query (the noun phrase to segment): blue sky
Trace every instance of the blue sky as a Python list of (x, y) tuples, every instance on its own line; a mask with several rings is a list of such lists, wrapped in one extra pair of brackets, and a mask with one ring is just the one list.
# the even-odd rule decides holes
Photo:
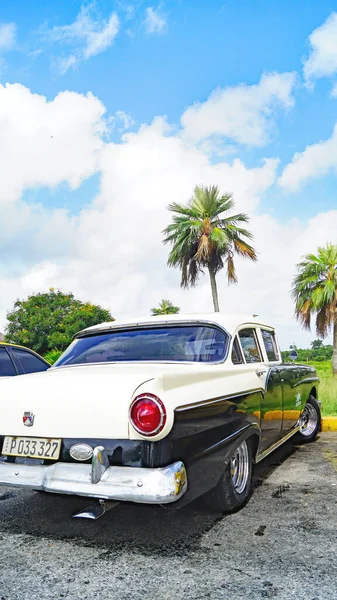
[[(237, 1), (170, 1), (155, 7), (166, 23), (164, 31), (149, 35), (144, 24), (147, 2), (116, 2), (103, 0), (93, 3), (58, 0), (42, 4), (38, 0), (29, 4), (24, 0), (3, 1), (1, 7), (1, 21), (17, 23), (17, 42), (12, 51), (6, 54), (0, 80), (4, 82), (20, 82), (36, 93), (52, 98), (63, 89), (86, 94), (89, 90), (103, 101), (110, 115), (121, 109), (131, 115), (135, 123), (133, 129), (137, 129), (141, 123), (150, 123), (155, 115), (166, 115), (170, 123), (179, 124), (181, 114), (192, 103), (205, 101), (214, 88), (256, 83), (264, 72), (301, 71), (303, 60), (308, 53), (308, 35), (337, 7), (333, 2), (299, 1), (245, 1), (238, 7)], [(268, 148), (239, 148), (236, 153), (250, 166), (267, 156), (277, 156), (286, 164), (296, 150), (330, 136), (336, 117), (336, 99), (329, 97), (329, 81), (319, 81), (313, 93), (304, 88), (301, 81), (297, 82), (297, 102), (291, 111), (281, 117)], [(48, 30), (74, 22), (82, 6), (91, 7), (92, 18), (107, 19), (112, 12), (116, 12), (120, 20), (120, 30), (113, 44), (103, 52), (60, 74), (56, 61), (71, 51), (71, 44), (48, 43)], [(317, 210), (317, 199), (322, 183), (318, 182), (311, 191), (307, 190), (295, 198), (274, 192), (272, 206), (265, 198), (260, 208), (269, 207), (273, 214), (287, 219), (290, 210), (295, 214), (311, 217)], [(324, 209), (334, 208), (334, 175), (324, 182), (324, 196), (320, 200)], [(66, 206), (78, 210), (77, 198), (67, 202), (64, 190), (60, 190)], [(53, 202), (45, 192), (45, 203)], [(55, 190), (52, 197), (57, 198)], [(131, 6), (132, 14), (128, 15)]]
[[(252, 295), (252, 304), (281, 325), (283, 345), (297, 337), (304, 342), (308, 340), (293, 321), (288, 289), (296, 260), (333, 235), (336, 212), (337, 153), (333, 132), (337, 118), (337, 94), (332, 91), (337, 78), (337, 3), (309, 0), (208, 1), (168, 0), (157, 3), (141, 0), (81, 2), (65, 0), (41, 1), (3, 0), (0, 9), (0, 83), (4, 85), (0, 98), (0, 140), (11, 156), (0, 161), (8, 182), (0, 198), (0, 216), (5, 224), (0, 249), (4, 258), (0, 272), (0, 282), (6, 293), (0, 303), (0, 329), (4, 327), (6, 313), (15, 297), (52, 286), (69, 287), (83, 297), (108, 305), (118, 316), (131, 315), (139, 306), (144, 313), (149, 305), (170, 294), (185, 308), (207, 309), (208, 282), (202, 280), (198, 291), (181, 292), (178, 273), (165, 272), (165, 248), (154, 261), (153, 248), (146, 234), (132, 229), (147, 215), (160, 226), (165, 223), (164, 212), (169, 190), (183, 201), (193, 183), (213, 181), (233, 192), (239, 206), (252, 215), (259, 251), (277, 257), (285, 244), (290, 254), (282, 259), (290, 265), (274, 283), (271, 303), (267, 280), (271, 262), (264, 256), (257, 272), (243, 265), (240, 283), (235, 291), (222, 288), (225, 308), (237, 307), (239, 297)], [(123, 227), (130, 227), (135, 243), (123, 269), (106, 252), (113, 253), (112, 234), (105, 224), (119, 215), (119, 245), (123, 247)], [(131, 281), (139, 281), (137, 296), (125, 310), (125, 298)], [(98, 263), (103, 266), (99, 276), (89, 284)], [(169, 184), (163, 193), (159, 185), (168, 178)], [(240, 303), (240, 308), (250, 310), (248, 300)], [(262, 289), (256, 294), (255, 274)], [(200, 172), (204, 181), (195, 181)], [(157, 281), (157, 290), (148, 284)]]

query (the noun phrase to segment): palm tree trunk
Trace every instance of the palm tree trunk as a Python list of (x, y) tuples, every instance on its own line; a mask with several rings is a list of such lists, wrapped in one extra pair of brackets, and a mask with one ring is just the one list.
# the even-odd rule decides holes
[[(220, 312), (219, 307), (219, 305), (217, 287), (215, 274), (211, 267), (208, 267), (212, 292), (213, 303), (215, 312)], [(336, 360), (337, 358), (337, 353), (336, 355)], [(336, 343), (337, 345), (337, 340)]]
[(333, 346), (332, 365), (333, 374), (337, 377), (337, 316), (335, 319), (333, 331)]

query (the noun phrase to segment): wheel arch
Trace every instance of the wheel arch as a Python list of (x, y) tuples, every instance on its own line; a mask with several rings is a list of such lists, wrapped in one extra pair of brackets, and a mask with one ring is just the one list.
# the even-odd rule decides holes
[(258, 451), (260, 441), (260, 437), (258, 433), (254, 432), (248, 437), (246, 441), (250, 444), (252, 453), (252, 458), (255, 463), (256, 456)]
[(312, 396), (316, 399), (317, 399), (317, 387), (315, 386), (313, 386), (310, 391), (309, 396), (309, 397)]

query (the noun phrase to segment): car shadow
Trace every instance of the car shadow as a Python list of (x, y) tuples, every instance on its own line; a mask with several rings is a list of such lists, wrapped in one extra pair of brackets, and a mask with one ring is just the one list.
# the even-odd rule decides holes
[[(101, 518), (95, 521), (86, 519), (72, 519), (74, 514), (94, 503), (89, 499), (79, 497), (55, 495), (7, 488), (0, 488), (0, 532), (10, 532), (61, 540), (73, 540), (80, 544), (102, 548), (101, 558), (109, 559), (125, 548), (130, 552), (154, 555), (156, 553), (179, 556), (199, 545), (199, 538), (214, 526), (219, 520), (226, 519), (226, 515), (212, 512), (205, 506), (201, 499), (195, 501), (177, 510), (148, 505), (138, 505), (130, 503), (120, 503)], [(297, 447), (288, 442), (254, 467), (252, 491), (262, 484), (277, 467), (292, 454), (296, 452)]]

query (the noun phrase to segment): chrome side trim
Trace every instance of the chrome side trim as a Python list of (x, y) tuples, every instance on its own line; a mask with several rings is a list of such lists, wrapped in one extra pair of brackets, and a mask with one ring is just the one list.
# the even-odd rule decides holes
[(257, 455), (255, 461), (257, 463), (261, 461), (265, 458), (271, 453), (284, 443), (300, 430), (300, 426), (298, 425), (297, 425), (283, 437), (275, 443), (260, 454)]
[(183, 412), (188, 410), (221, 402), (225, 400), (229, 400), (232, 398), (238, 398), (252, 393), (261, 392), (262, 394), (266, 394), (264, 388), (255, 388), (247, 390), (234, 394), (232, 394), (205, 400), (203, 400), (186, 405), (179, 406), (175, 408), (175, 412)]
[(194, 456), (194, 459), (201, 458), (199, 457), (205, 456), (222, 447), (223, 446), (228, 445), (233, 441), (241, 436), (245, 431), (250, 430), (252, 431), (252, 433), (260, 435), (260, 430), (256, 426), (248, 424), (241, 428), (237, 430), (233, 433), (212, 445), (208, 447), (204, 450)]
[(160, 468), (143, 468), (116, 466), (111, 466), (105, 470), (100, 480), (96, 483), (91, 483), (91, 472), (92, 468), (91, 464), (57, 463), (48, 466), (20, 464), (5, 462), (0, 462), (0, 485), (37, 490), (43, 490), (54, 493), (84, 496), (100, 499), (153, 504), (167, 504), (178, 500), (187, 490), (187, 476), (185, 466), (180, 460), (170, 465)]

